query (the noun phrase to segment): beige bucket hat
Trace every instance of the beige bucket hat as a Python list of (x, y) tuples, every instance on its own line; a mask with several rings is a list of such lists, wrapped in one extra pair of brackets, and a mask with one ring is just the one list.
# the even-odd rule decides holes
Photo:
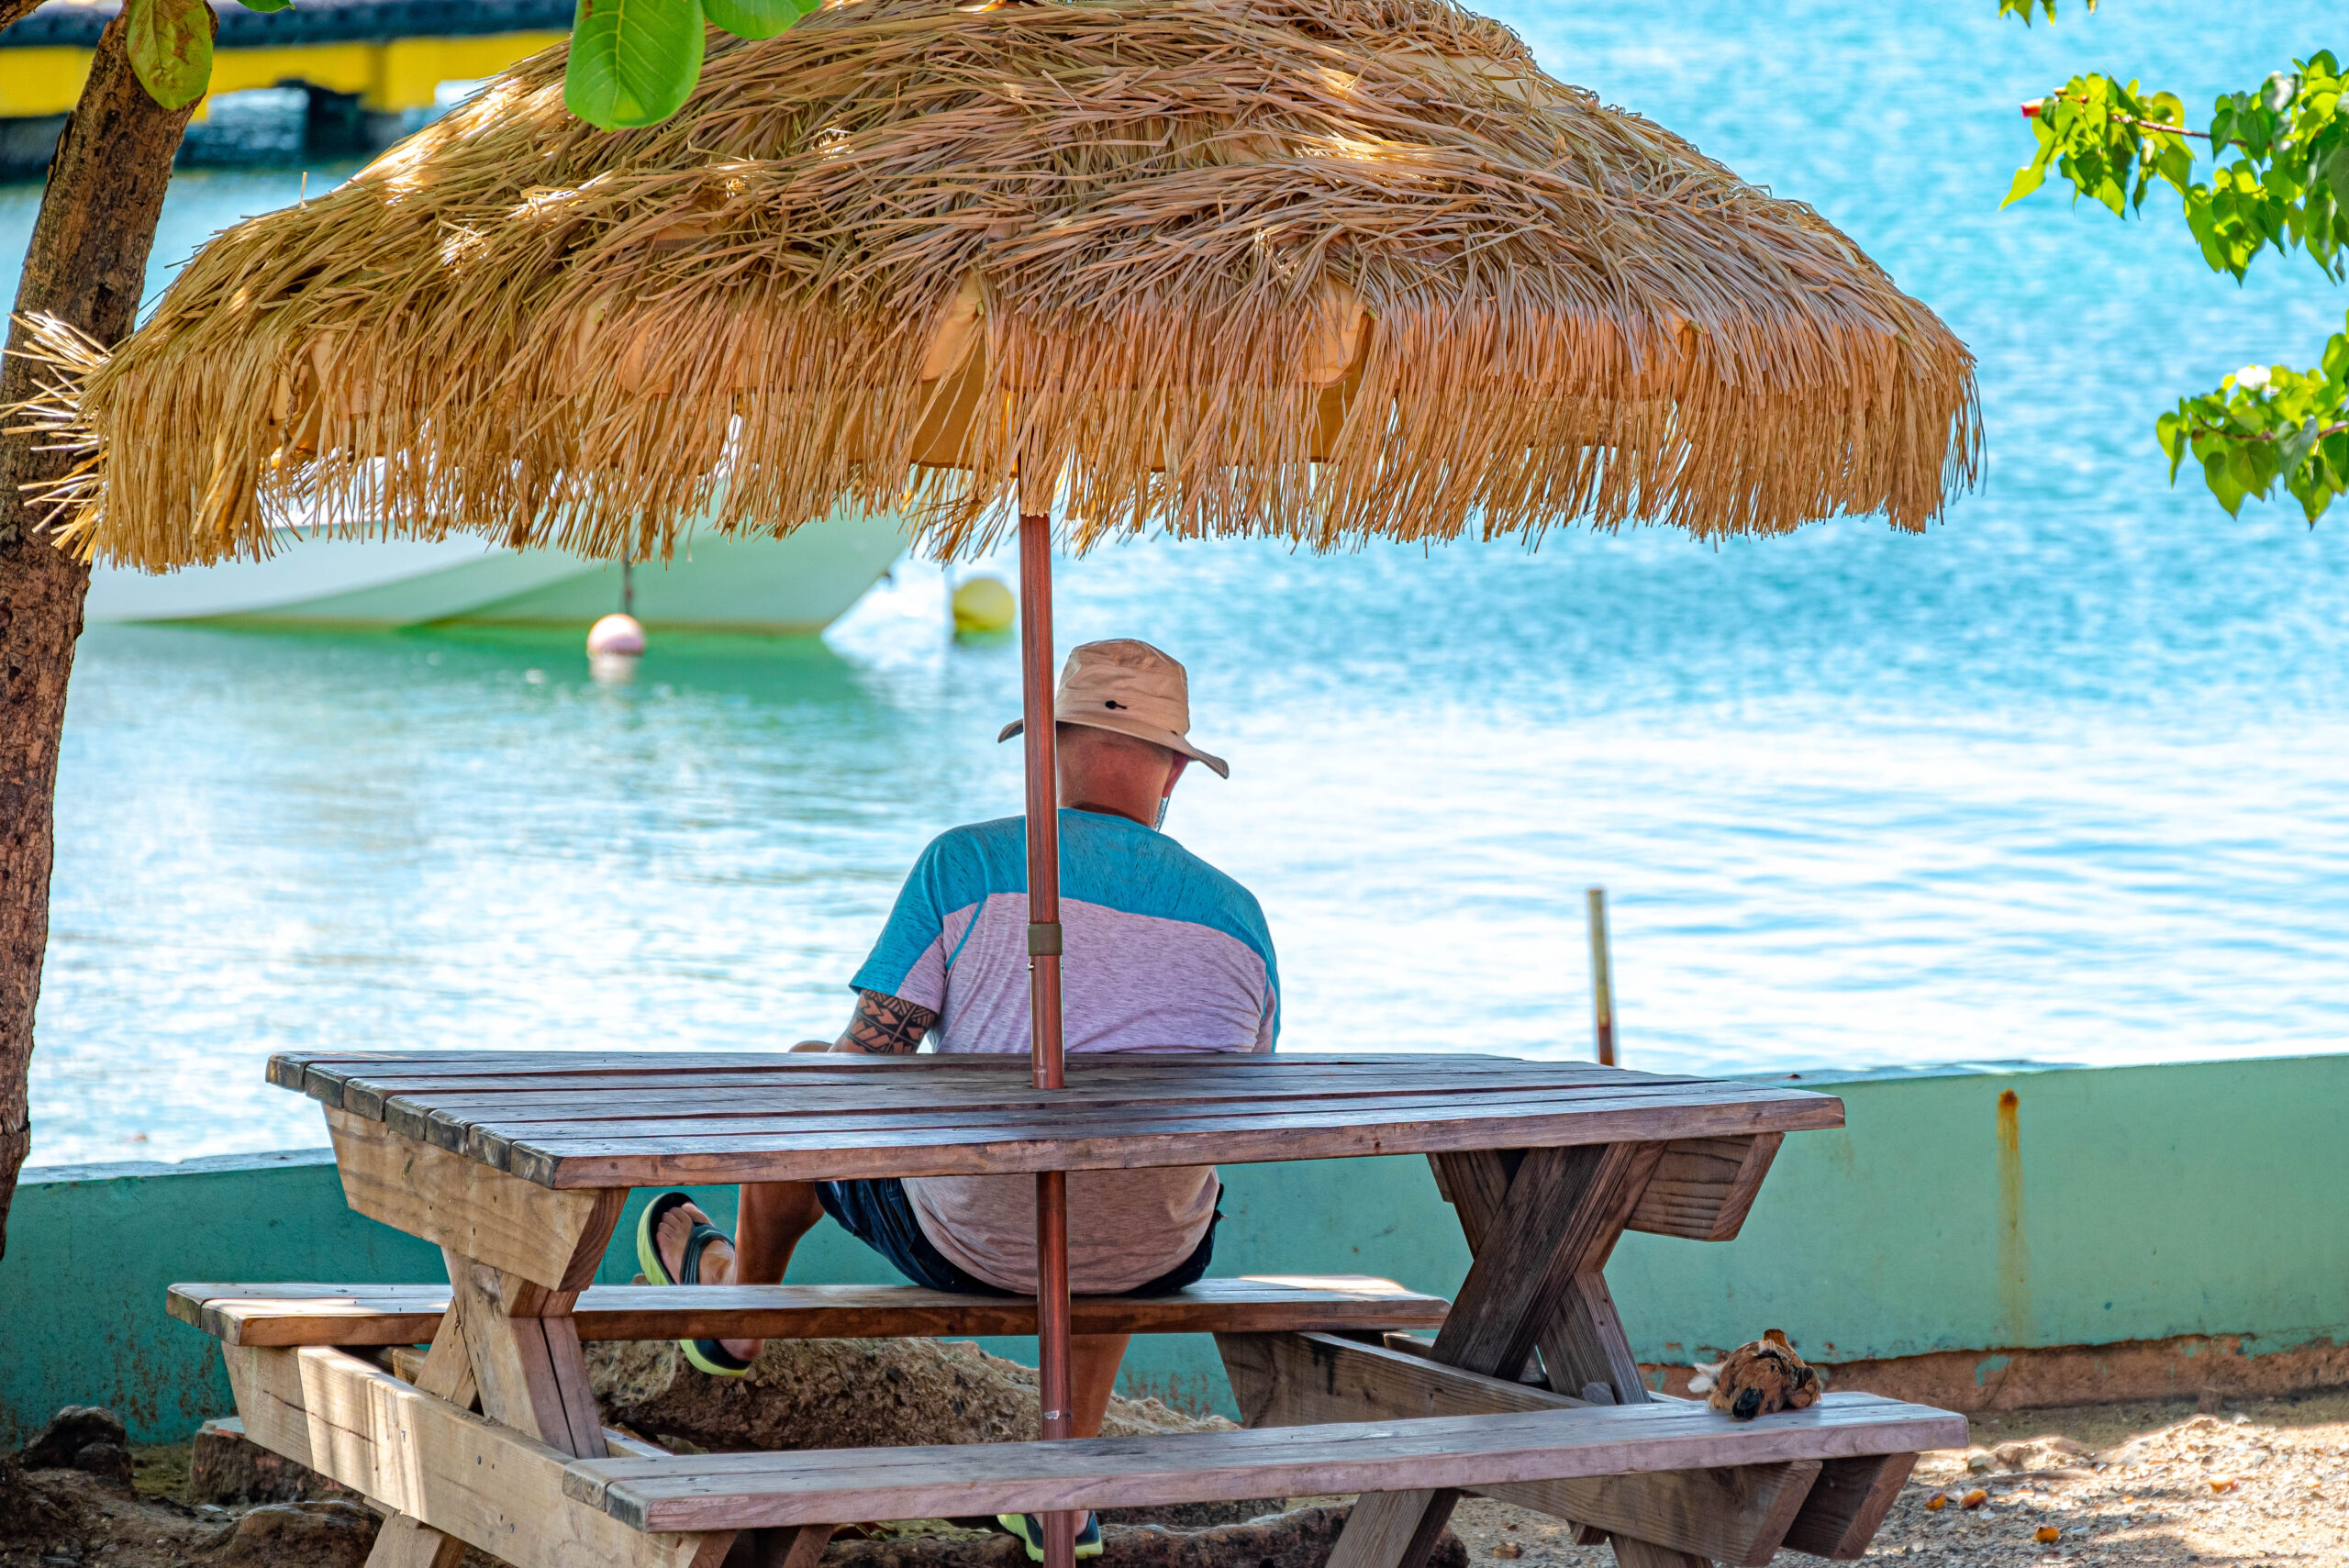
[[(1137, 639), (1120, 639), (1084, 643), (1072, 650), (1062, 672), (1054, 706), (1055, 722), (1086, 726), (1150, 740), (1204, 764), (1228, 779), (1228, 763), (1190, 742), (1186, 673), (1183, 665), (1155, 647)], [(1025, 720), (1015, 720), (1001, 730), (999, 742), (1022, 732)]]

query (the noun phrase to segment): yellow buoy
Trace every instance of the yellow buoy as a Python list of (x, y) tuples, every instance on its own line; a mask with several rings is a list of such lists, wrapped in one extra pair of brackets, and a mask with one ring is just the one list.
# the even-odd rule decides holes
[(999, 633), (1011, 628), (1017, 617), (1015, 595), (1002, 580), (992, 576), (975, 576), (960, 584), (952, 593), (952, 605), (956, 633)]

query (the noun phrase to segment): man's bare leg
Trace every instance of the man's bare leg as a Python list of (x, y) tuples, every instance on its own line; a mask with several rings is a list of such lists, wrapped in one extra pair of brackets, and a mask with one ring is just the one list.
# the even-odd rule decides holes
[[(797, 1242), (824, 1217), (813, 1184), (807, 1183), (745, 1184), (740, 1188), (735, 1244), (713, 1240), (701, 1252), (697, 1278), (704, 1284), (782, 1283)], [(655, 1233), (656, 1245), (673, 1277), (681, 1270), (685, 1240), (695, 1224), (708, 1222), (699, 1207), (689, 1203), (666, 1214)], [(755, 1360), (763, 1345), (760, 1340), (724, 1340), (719, 1342), (729, 1353), (745, 1361)]]
[(1071, 1337), (1072, 1419), (1074, 1435), (1081, 1438), (1098, 1437), (1130, 1337), (1121, 1335), (1076, 1335)]

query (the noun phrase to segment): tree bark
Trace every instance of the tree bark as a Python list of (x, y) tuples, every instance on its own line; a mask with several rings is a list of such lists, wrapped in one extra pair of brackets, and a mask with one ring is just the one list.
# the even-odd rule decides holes
[[(45, 538), (19, 487), (57, 476), (70, 459), (35, 449), (40, 436), (0, 433), (0, 1255), (5, 1255), (6, 1218), (17, 1175), (30, 1147), (28, 1086), (35, 1011), (47, 939), (56, 774), (66, 695), (90, 573)], [(126, 48), (126, 11), (105, 28), (86, 83), (53, 156), (15, 305), (16, 317), (38, 311), (68, 322), (109, 348), (132, 329), (172, 164), (193, 107), (165, 111), (149, 96), (130, 68)], [(5, 361), (0, 361), (0, 407), (19, 404), (36, 392), (35, 366), (21, 357), (26, 329), (12, 319)]]
[(0, 0), (0, 31), (28, 15), (41, 5), (43, 0)]

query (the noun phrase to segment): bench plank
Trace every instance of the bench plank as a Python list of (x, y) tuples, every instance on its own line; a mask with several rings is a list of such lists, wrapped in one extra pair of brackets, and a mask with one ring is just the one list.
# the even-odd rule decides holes
[[(1034, 1334), (1033, 1298), (965, 1296), (907, 1285), (784, 1285), (767, 1286), (595, 1286), (581, 1293), (572, 1311), (582, 1340), (694, 1338), (874, 1338)], [(1183, 1291), (1156, 1297), (1074, 1297), (1073, 1330), (1080, 1334), (1407, 1330), (1440, 1329), (1449, 1304), (1372, 1276), (1261, 1276), (1205, 1279)], [(173, 1284), (167, 1297), (170, 1314), (232, 1345), (404, 1345), (432, 1340), (451, 1294), (446, 1284)]]
[[(1217, 1340), (1237, 1398), (1251, 1428), (1588, 1407), (1587, 1402), (1520, 1383), (1487, 1377), (1404, 1351), (1364, 1345), (1326, 1334), (1224, 1335)], [(1765, 1564), (1785, 1538), (1821, 1467), (1816, 1460), (1793, 1460), (1769, 1465), (1520, 1483), (1482, 1488), (1496, 1498), (1581, 1524), (1729, 1563)]]
[(1263, 1496), (1464, 1487), (1800, 1459), (1818, 1460), (1950, 1446), (1966, 1440), (1963, 1417), (1865, 1395), (1831, 1394), (1812, 1407), (1739, 1422), (1697, 1404), (1675, 1403), (1128, 1438), (573, 1462), (566, 1470), (565, 1493), (637, 1528), (653, 1531), (727, 1530), (833, 1521), (1152, 1506)]

